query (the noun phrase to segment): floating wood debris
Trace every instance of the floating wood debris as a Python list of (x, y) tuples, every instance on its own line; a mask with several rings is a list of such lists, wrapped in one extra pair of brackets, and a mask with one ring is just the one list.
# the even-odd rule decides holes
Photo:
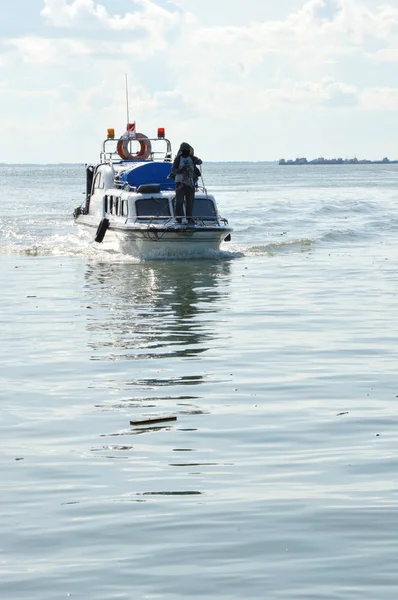
[(167, 415), (165, 416), (154, 416), (146, 417), (130, 420), (130, 424), (133, 425), (143, 425), (156, 423), (160, 422), (175, 421), (177, 420), (177, 417), (173, 415)]

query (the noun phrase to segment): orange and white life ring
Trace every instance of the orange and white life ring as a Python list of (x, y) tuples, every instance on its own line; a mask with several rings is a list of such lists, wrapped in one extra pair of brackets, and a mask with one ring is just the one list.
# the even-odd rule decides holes
[[(127, 132), (121, 136), (117, 143), (117, 152), (123, 160), (137, 160), (141, 161), (146, 160), (150, 157), (152, 150), (151, 143), (149, 139), (145, 135), (140, 133), (135, 133)], [(137, 153), (133, 154), (129, 151), (129, 142), (133, 140), (138, 141), (140, 145), (140, 149)]]

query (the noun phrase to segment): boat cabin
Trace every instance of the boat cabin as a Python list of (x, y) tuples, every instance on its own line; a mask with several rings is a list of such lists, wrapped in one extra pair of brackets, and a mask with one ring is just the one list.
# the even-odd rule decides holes
[[(138, 222), (145, 223), (154, 222), (159, 223), (168, 221), (174, 217), (174, 195), (169, 194), (147, 195), (141, 195), (138, 193), (129, 193), (120, 195), (107, 193), (103, 198), (103, 216), (109, 218), (122, 217), (126, 223)], [(198, 222), (202, 222), (208, 224), (217, 222), (218, 217), (213, 196), (200, 194), (195, 196), (192, 217)]]
[[(87, 167), (87, 192), (85, 213), (105, 218), (121, 220), (126, 224), (133, 223), (160, 223), (168, 221), (174, 217), (175, 184), (173, 179), (168, 179), (171, 169), (171, 162), (134, 162), (127, 164), (123, 161), (116, 164), (103, 163), (98, 165), (94, 172), (91, 167)], [(208, 194), (204, 188), (196, 191), (192, 216), (197, 222), (209, 225), (218, 223), (218, 217), (214, 196)]]

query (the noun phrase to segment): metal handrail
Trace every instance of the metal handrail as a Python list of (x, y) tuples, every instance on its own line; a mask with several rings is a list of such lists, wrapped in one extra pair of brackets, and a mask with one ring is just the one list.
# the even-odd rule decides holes
[[(154, 138), (144, 138), (149, 141), (154, 142), (165, 142), (166, 146), (166, 152), (156, 151), (151, 152), (151, 158), (144, 161), (135, 160), (127, 161), (128, 162), (151, 162), (155, 161), (162, 162), (172, 162), (172, 149), (170, 139), (165, 138), (152, 137)], [(126, 162), (126, 160), (120, 157), (116, 150), (109, 152), (106, 151), (106, 144), (112, 143), (114, 144), (118, 142), (120, 138), (106, 138), (102, 143), (102, 149), (100, 155), (100, 160), (103, 161)], [(132, 137), (130, 141), (135, 141), (140, 142), (140, 139)], [(157, 159), (154, 155), (161, 155), (164, 157), (161, 159)]]

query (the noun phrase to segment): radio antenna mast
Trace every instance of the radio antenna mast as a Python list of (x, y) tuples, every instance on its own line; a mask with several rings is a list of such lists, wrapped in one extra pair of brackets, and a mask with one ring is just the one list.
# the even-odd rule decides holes
[(125, 84), (126, 102), (127, 119), (127, 123), (131, 122), (130, 121), (129, 116), (129, 106), (128, 87), (128, 81), (127, 72), (125, 75)]

